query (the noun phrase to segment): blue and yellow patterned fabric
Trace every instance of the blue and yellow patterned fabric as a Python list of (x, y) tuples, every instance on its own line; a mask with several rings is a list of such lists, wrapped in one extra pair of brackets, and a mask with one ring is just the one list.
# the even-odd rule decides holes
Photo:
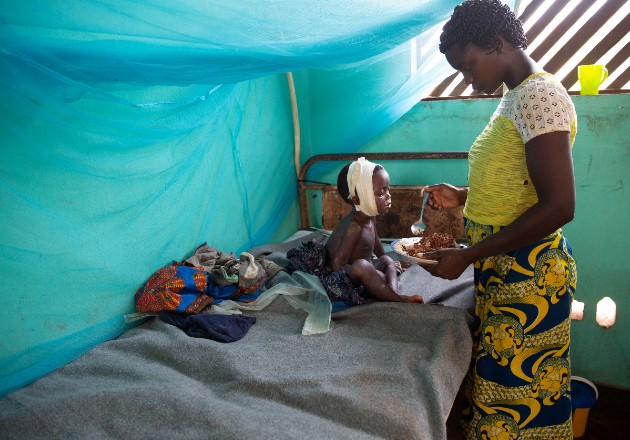
[[(465, 387), (466, 400), (463, 424), (467, 439), (572, 439), (570, 387), (570, 311), (576, 283), (576, 268), (571, 248), (559, 229), (552, 234), (530, 245), (506, 254), (490, 257), (476, 262), (474, 268), (476, 329), (474, 335), (473, 356)], [(502, 227), (482, 225), (467, 218), (466, 227), (468, 242), (472, 245), (499, 231)]]

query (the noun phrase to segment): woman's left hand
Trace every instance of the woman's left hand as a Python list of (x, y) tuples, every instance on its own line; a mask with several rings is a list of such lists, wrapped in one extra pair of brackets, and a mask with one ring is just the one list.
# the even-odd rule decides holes
[(458, 278), (472, 262), (468, 256), (465, 249), (451, 248), (446, 249), (442, 249), (426, 253), (423, 254), (423, 259), (434, 260), (439, 263), (436, 264), (417, 263), (434, 276), (451, 280)]

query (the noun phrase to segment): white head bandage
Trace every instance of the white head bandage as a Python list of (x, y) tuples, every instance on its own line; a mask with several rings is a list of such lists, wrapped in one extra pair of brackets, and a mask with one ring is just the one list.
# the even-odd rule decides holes
[(370, 162), (363, 157), (356, 161), (352, 162), (349, 168), (347, 178), (350, 197), (355, 196), (355, 191), (359, 198), (360, 203), (354, 207), (368, 216), (374, 217), (379, 214), (376, 204), (372, 179), (374, 169), (378, 164)]

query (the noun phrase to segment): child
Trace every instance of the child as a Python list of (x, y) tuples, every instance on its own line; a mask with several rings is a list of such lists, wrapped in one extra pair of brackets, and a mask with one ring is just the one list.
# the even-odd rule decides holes
[[(398, 284), (395, 260), (386, 255), (376, 231), (376, 216), (386, 213), (391, 208), (391, 196), (389, 192), (389, 176), (383, 167), (368, 161), (362, 157), (343, 168), (339, 174), (337, 185), (340, 196), (353, 207), (352, 211), (338, 224), (327, 241), (325, 247), (313, 240), (287, 253), (293, 269), (316, 274), (326, 289), (331, 301), (342, 301), (349, 305), (363, 304), (371, 300), (382, 301), (423, 303), (421, 295), (409, 296), (401, 296), (397, 294)], [(373, 253), (377, 258), (376, 262), (372, 262)]]
[(574, 217), (575, 193), (571, 152), (577, 128), (575, 109), (567, 92), (559, 81), (541, 69), (525, 51), (527, 43), (521, 24), (512, 11), (499, 0), (468, 0), (455, 8), (440, 37), (440, 49), (451, 66), (460, 71), (476, 91), (491, 94), (504, 83), (508, 88), (487, 126), (471, 146), (469, 157), (469, 188), (458, 188), (444, 183), (424, 188), (429, 195), (428, 204), (437, 209), (464, 205), (465, 224), (469, 245), (466, 249), (439, 250), (426, 257), (439, 261), (437, 265), (424, 267), (433, 274), (448, 279), (457, 278), (469, 264), (474, 263), (474, 271), (477, 324), (472, 361), (465, 387), (466, 401), (463, 423), (465, 438), (572, 439), (570, 390), (570, 310), (576, 282), (576, 268), (569, 245), (560, 228)]

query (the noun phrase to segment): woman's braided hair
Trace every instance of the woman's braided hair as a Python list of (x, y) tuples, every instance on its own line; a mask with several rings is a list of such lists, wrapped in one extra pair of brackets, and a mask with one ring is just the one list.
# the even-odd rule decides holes
[(450, 19), (444, 26), (440, 38), (439, 50), (443, 54), (456, 44), (466, 44), (471, 42), (484, 49), (490, 49), (495, 47), (497, 36), (501, 35), (516, 48), (526, 49), (527, 41), (520, 21), (507, 5), (498, 0), (466, 0), (455, 8)]

